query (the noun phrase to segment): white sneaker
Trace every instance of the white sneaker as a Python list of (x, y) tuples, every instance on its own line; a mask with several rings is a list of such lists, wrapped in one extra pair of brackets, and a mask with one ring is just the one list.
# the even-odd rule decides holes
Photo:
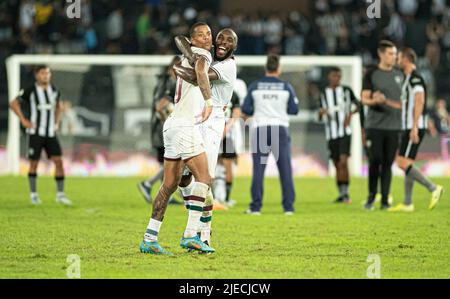
[(42, 203), (38, 195), (36, 194), (30, 196), (31, 198), (31, 203), (34, 205), (41, 205)]
[(56, 197), (56, 202), (67, 206), (71, 206), (72, 204), (72, 203), (65, 195), (61, 195)]
[[(375, 197), (375, 201), (374, 204), (377, 203), (381, 202), (382, 197), (381, 193), (377, 193)], [(392, 195), (393, 194), (389, 194), (388, 199), (388, 203), (389, 205), (393, 205), (394, 201), (394, 199)]]
[(257, 211), (253, 211), (249, 209), (244, 213), (251, 215), (257, 215), (257, 216), (261, 215), (261, 212)]
[(228, 207), (232, 207), (236, 205), (236, 201), (232, 199), (228, 199), (230, 200), (227, 202), (225, 202)]
[(287, 216), (291, 216), (294, 215), (294, 212), (292, 211), (287, 211), (283, 213)]

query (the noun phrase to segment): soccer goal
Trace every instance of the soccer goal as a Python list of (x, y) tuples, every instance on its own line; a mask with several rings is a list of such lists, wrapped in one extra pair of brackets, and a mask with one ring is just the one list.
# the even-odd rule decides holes
[[(151, 104), (153, 100), (153, 92), (158, 83), (158, 79), (172, 59), (171, 55), (155, 56), (101, 55), (13, 55), (6, 60), (8, 80), (9, 99), (15, 98), (20, 89), (33, 83), (32, 66), (39, 64), (48, 64), (52, 71), (52, 83), (58, 87), (62, 95), (63, 111), (59, 135), (63, 149), (66, 171), (68, 175), (105, 175), (118, 176), (151, 174), (159, 167), (157, 161), (148, 154), (151, 148), (150, 133)], [(351, 87), (357, 96), (360, 94), (362, 81), (362, 59), (358, 56), (281, 56), (282, 79), (290, 82), (296, 91), (300, 101), (300, 113), (291, 119), (291, 130), (294, 166), (294, 175), (323, 176), (329, 174), (329, 164), (323, 124), (318, 121), (317, 113), (319, 88), (325, 81), (327, 67), (336, 66), (341, 67), (343, 76), (342, 83)], [(6, 149), (6, 165), (2, 172), (10, 174), (26, 174), (26, 139), (16, 116), (10, 111), (8, 122), (8, 129)], [(245, 86), (264, 75), (265, 56), (237, 56), (238, 78), (242, 79), (241, 92), (237, 91), (242, 102), (245, 93)], [(358, 176), (362, 174), (362, 151), (359, 118), (355, 114), (351, 124), (353, 129), (351, 167), (352, 174)], [(237, 175), (248, 175), (251, 161), (248, 153), (243, 153)], [(276, 175), (275, 167), (268, 167), (268, 175)], [(43, 164), (41, 171), (50, 173), (50, 167)]]

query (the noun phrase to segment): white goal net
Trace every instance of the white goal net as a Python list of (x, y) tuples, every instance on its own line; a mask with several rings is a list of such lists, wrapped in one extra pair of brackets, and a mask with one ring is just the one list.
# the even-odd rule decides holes
[[(151, 105), (158, 76), (171, 61), (173, 56), (75, 55), (15, 55), (7, 58), (7, 64), (9, 99), (15, 98), (18, 94), (19, 90), (33, 83), (32, 67), (37, 64), (48, 64), (52, 70), (52, 82), (61, 91), (64, 108), (59, 136), (64, 155), (64, 161), (67, 174), (84, 176), (91, 175), (126, 176), (150, 175), (158, 169), (158, 162), (151, 155), (150, 127)], [(341, 67), (343, 76), (342, 83), (351, 87), (357, 96), (360, 94), (362, 81), (362, 59), (357, 56), (282, 56), (282, 79), (291, 82), (300, 100), (300, 113), (291, 119), (290, 129), (292, 142), (294, 175), (307, 176), (325, 176), (329, 174), (328, 152), (323, 124), (318, 121), (317, 114), (319, 89), (325, 83), (327, 67), (336, 66)], [(5, 160), (0, 172), (10, 174), (25, 174), (27, 170), (26, 151), (26, 139), (16, 116), (10, 111), (8, 122), (8, 130)], [(248, 84), (264, 75), (265, 56), (237, 56), (238, 77)], [(353, 132), (351, 166), (351, 173), (357, 176), (363, 173), (361, 140), (359, 118), (355, 115), (352, 121)], [(241, 154), (237, 171), (237, 175), (251, 175), (251, 156), (247, 151)], [(40, 166), (40, 173), (51, 174), (52, 166), (43, 162)], [(269, 161), (267, 175), (276, 175), (276, 166)], [(240, 99), (246, 95), (240, 92)]]

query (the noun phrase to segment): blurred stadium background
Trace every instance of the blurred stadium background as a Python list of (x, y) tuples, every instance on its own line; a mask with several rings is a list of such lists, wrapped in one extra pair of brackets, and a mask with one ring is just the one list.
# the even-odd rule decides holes
[[(0, 173), (8, 173), (6, 151), (8, 124), (8, 86), (5, 60), (13, 54), (91, 54), (130, 55), (177, 55), (173, 39), (175, 35), (188, 33), (189, 26), (197, 21), (206, 21), (216, 34), (222, 27), (232, 27), (239, 36), (237, 55), (264, 55), (268, 53), (278, 53), (282, 55), (359, 56), (366, 67), (376, 62), (376, 48), (378, 40), (385, 38), (392, 40), (400, 47), (406, 46), (414, 48), (420, 57), (418, 64), (420, 73), (425, 77), (429, 89), (428, 108), (431, 114), (440, 98), (450, 105), (450, 0), (381, 0), (381, 19), (367, 18), (367, 2), (355, 0), (310, 0), (300, 1), (278, 0), (275, 9), (272, 1), (264, 0), (230, 1), (142, 0), (121, 1), (105, 0), (81, 0), (81, 19), (71, 19), (66, 16), (67, 0), (0, 0)], [(92, 175), (137, 176), (150, 175), (158, 169), (158, 163), (150, 154), (150, 107), (157, 78), (164, 68), (155, 66), (116, 66), (83, 64), (51, 65), (53, 72), (53, 82), (62, 92), (65, 108), (60, 136), (64, 151), (66, 175)], [(313, 61), (309, 67), (286, 70), (284, 77), (293, 84), (299, 96), (302, 113), (292, 124), (295, 175), (326, 176), (328, 156), (323, 126), (317, 119), (315, 111), (318, 107), (319, 88), (324, 84), (326, 67), (315, 66)], [(431, 130), (419, 154), (422, 169), (431, 176), (450, 176), (450, 162), (446, 153), (448, 145), (445, 125), (441, 131)], [(263, 74), (262, 67), (239, 67), (238, 77), (248, 84)], [(32, 65), (21, 65), (20, 85), (25, 86), (33, 82)], [(248, 155), (243, 155), (237, 175), (248, 175), (251, 163)], [(40, 173), (52, 174), (51, 165), (42, 163)], [(20, 174), (26, 174), (26, 160), (21, 159)], [(268, 168), (268, 174), (276, 175), (276, 169)], [(25, 157), (25, 147), (21, 146), (21, 156)]]

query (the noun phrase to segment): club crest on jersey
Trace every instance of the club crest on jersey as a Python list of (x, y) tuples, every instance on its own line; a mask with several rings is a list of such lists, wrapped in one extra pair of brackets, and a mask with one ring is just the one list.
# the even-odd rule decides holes
[(400, 76), (395, 76), (395, 80), (398, 85), (401, 85), (402, 83), (402, 77)]

